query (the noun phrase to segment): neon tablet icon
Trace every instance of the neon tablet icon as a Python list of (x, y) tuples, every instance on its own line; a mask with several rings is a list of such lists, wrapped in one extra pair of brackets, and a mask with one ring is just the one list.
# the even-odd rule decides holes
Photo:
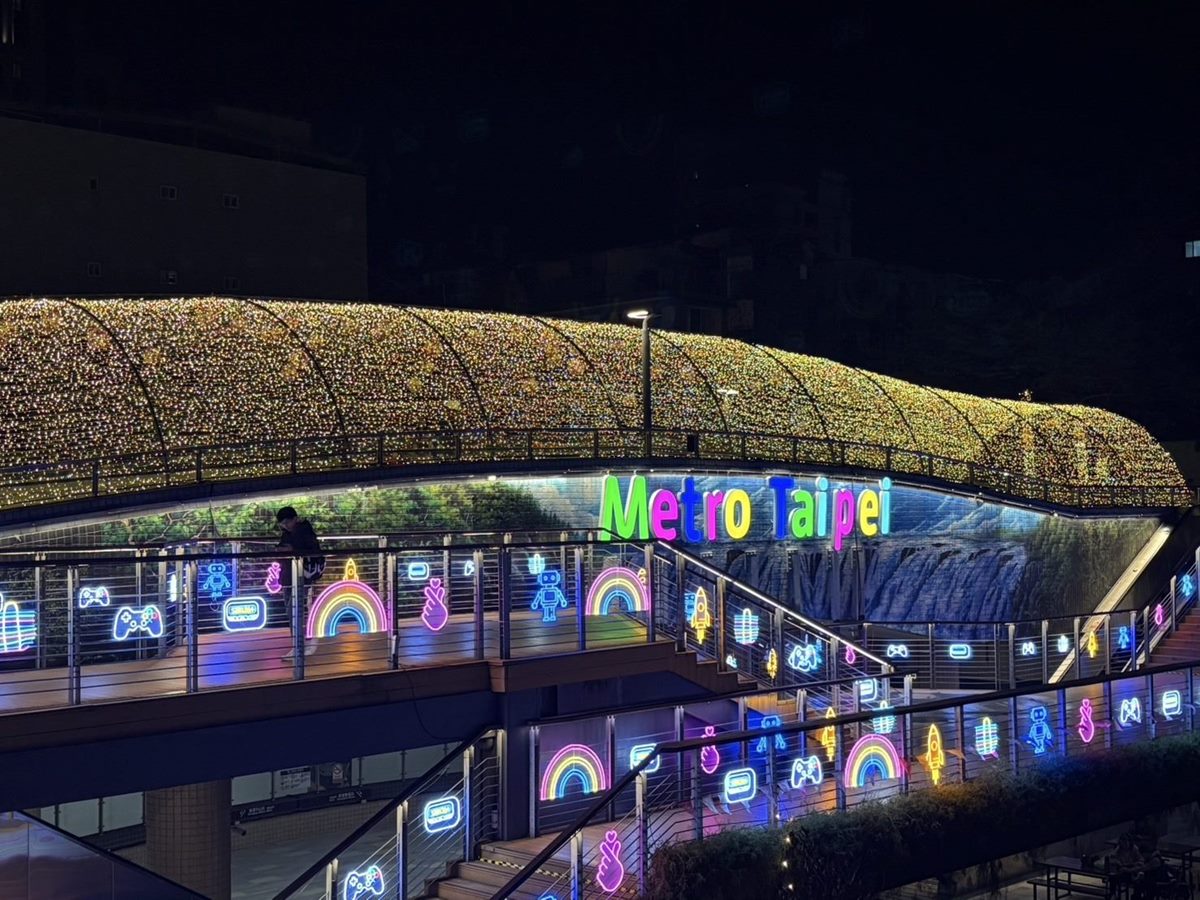
[(223, 627), (228, 632), (259, 630), (266, 626), (267, 614), (266, 602), (261, 597), (247, 596), (245, 597), (234, 597), (225, 601), (222, 608)]
[[(631, 770), (637, 767), (642, 761), (651, 756), (656, 748), (656, 744), (652, 743), (645, 743), (632, 746), (629, 752), (629, 767)], [(652, 774), (660, 770), (661, 764), (661, 756), (654, 759), (643, 771), (647, 774)]]
[(426, 833), (434, 834), (453, 829), (460, 824), (462, 816), (461, 800), (455, 796), (446, 796), (427, 802), (423, 810), (423, 823)]
[(757, 775), (754, 769), (748, 768), (739, 768), (730, 771), (724, 776), (723, 797), (726, 805), (740, 802), (747, 803), (753, 799), (757, 792)]

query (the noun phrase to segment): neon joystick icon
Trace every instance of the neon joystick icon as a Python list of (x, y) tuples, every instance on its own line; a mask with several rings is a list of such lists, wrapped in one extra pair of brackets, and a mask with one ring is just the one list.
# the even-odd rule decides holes
[(446, 592), (441, 580), (437, 578), (431, 578), (423, 590), (425, 602), (421, 615), (422, 622), (432, 631), (439, 632), (446, 624), (449, 617), (449, 611), (445, 602)]
[(272, 562), (268, 568), (264, 586), (268, 593), (273, 594), (279, 594), (283, 590), (281, 578), (282, 574), (281, 565), (279, 562)]
[(619, 888), (625, 876), (625, 871), (620, 859), (621, 843), (616, 831), (608, 830), (599, 848), (601, 857), (596, 878), (597, 882), (604, 891), (611, 894)]
[[(720, 753), (714, 745), (705, 745), (701, 748), (700, 755), (700, 765), (705, 774), (712, 775), (716, 771), (720, 764)], [(715, 727), (710, 725), (704, 727), (704, 737), (715, 737)]]
[(344, 895), (345, 900), (359, 900), (364, 897), (371, 896), (382, 896), (385, 885), (382, 870), (378, 865), (370, 865), (363, 872), (355, 871), (351, 872), (345, 884)]
[(1085, 744), (1091, 742), (1095, 734), (1095, 725), (1093, 721), (1093, 711), (1090, 699), (1085, 698), (1080, 702), (1079, 713), (1080, 718), (1077, 729), (1081, 739)]

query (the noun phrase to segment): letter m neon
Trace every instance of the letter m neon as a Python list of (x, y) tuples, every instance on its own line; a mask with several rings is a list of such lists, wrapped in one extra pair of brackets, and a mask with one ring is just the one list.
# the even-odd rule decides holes
[(649, 540), (649, 531), (646, 478), (640, 475), (633, 476), (629, 482), (627, 497), (623, 504), (620, 490), (619, 479), (611, 474), (603, 477), (598, 538), (602, 541), (612, 540), (614, 533), (619, 539), (626, 540), (634, 538), (635, 532), (638, 540)]

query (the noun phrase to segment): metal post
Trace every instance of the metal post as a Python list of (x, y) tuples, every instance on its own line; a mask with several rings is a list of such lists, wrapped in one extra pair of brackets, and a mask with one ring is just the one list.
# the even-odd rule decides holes
[(1143, 714), (1148, 728), (1150, 741), (1157, 739), (1157, 722), (1154, 713), (1154, 699), (1155, 695), (1154, 676), (1152, 673), (1147, 675), (1148, 700), (1147, 704), (1148, 708)]
[(1041, 682), (1043, 685), (1049, 683), (1049, 620), (1043, 619), (1041, 625), (1041, 645), (1042, 675)]
[(1015, 689), (1016, 685), (1016, 641), (1015, 636), (1016, 626), (1014, 622), (1007, 625), (1008, 635), (1009, 678), (1009, 689)]
[(643, 895), (645, 891), (648, 857), (648, 826), (645, 805), (645, 799), (647, 783), (647, 774), (643, 771), (637, 775), (635, 783), (635, 811), (638, 839), (638, 864), (637, 868), (638, 896)]
[(958, 753), (957, 757), (960, 776), (959, 781), (964, 784), (967, 780), (967, 764), (966, 743), (965, 716), (963, 704), (955, 706), (955, 723), (957, 747)]
[[(616, 769), (616, 739), (615, 716), (610, 714), (605, 720), (607, 757), (609, 772), (609, 783), (611, 783), (613, 775)], [(608, 807), (609, 821), (615, 820), (615, 797)], [(536, 780), (531, 780), (531, 784), (537, 784)]]
[(408, 846), (408, 801), (406, 800), (399, 805), (396, 812), (396, 892), (397, 900), (406, 900), (408, 893), (408, 877), (407, 868)]
[(475, 758), (475, 745), (467, 747), (463, 755), (463, 784), (462, 791), (463, 841), (463, 861), (472, 861), (474, 854), (474, 850), (472, 837), (473, 809), (473, 770)]
[[(1000, 649), (999, 624), (994, 622), (993, 629), (993, 650), (994, 672), (994, 690), (1001, 690), (1000, 677)], [(1011, 651), (1011, 641), (1009, 645)]]
[(1131, 661), (1130, 668), (1136, 671), (1139, 667), (1137, 649), (1137, 640), (1138, 636), (1137, 623), (1137, 613), (1134, 609), (1129, 612), (1129, 625), (1130, 643), (1129, 648)]
[(582, 831), (577, 831), (570, 837), (570, 862), (571, 874), (570, 896), (571, 900), (581, 900), (582, 894), (583, 870), (583, 836)]
[[(655, 567), (654, 562), (654, 547), (653, 543), (647, 543), (644, 548), (644, 567), (646, 574), (646, 581), (645, 585), (648, 598), (652, 597), (655, 592), (653, 587)], [(655, 617), (654, 611), (657, 607), (652, 601), (646, 615), (647, 621), (647, 642), (652, 643), (656, 640)]]
[[(1195, 670), (1190, 666), (1187, 670), (1187, 700), (1188, 732), (1194, 732), (1196, 715), (1195, 710), (1195, 688), (1194, 684)], [(1197, 572), (1200, 573), (1200, 567)]]
[(190, 693), (197, 692), (199, 688), (198, 606), (198, 562), (190, 559), (185, 566), (184, 589), (187, 645), (186, 690)]
[(506, 546), (501, 546), (499, 550), (499, 613), (500, 659), (509, 659), (511, 655), (511, 624), (510, 620), (511, 606), (510, 549)]
[[(45, 618), (43, 607), (43, 566), (39, 564), (45, 560), (45, 554), (37, 553), (34, 558), (33, 579), (33, 604), (36, 611), (37, 634), (36, 655), (37, 653), (36, 668), (40, 669), (45, 667), (46, 661), (46, 635), (43, 630), (43, 625)], [(74, 605), (73, 599), (69, 594), (68, 599), (68, 605)]]
[(1067, 755), (1068, 730), (1066, 696), (1066, 690), (1060, 687), (1056, 692), (1057, 697), (1058, 717), (1058, 739), (1060, 755), (1065, 756)]
[(1109, 614), (1104, 617), (1104, 671), (1107, 675), (1112, 672), (1112, 616)]
[[(385, 590), (385, 604), (391, 612), (392, 626), (392, 643), (391, 666), (394, 671), (401, 667), (401, 642), (400, 638), (401, 628), (398, 604), (397, 579), (397, 555), (393, 550), (379, 555), (383, 561)], [(387, 542), (385, 537), (382, 541)]]
[(767, 785), (768, 819), (768, 827), (774, 827), (779, 823), (778, 783), (777, 785), (775, 740), (772, 736), (768, 741), (768, 753), (766, 763)]
[(1176, 629), (1177, 619), (1177, 577), (1172, 575), (1169, 586), (1170, 608), (1169, 632), (1174, 633)]
[(844, 759), (844, 744), (841, 726), (834, 726), (834, 746), (835, 750), (834, 763), (834, 769), (836, 792), (836, 806), (838, 810), (846, 810), (846, 793), (843, 785)]
[(1010, 771), (1014, 774), (1018, 772), (1019, 762), (1020, 725), (1018, 721), (1018, 705), (1016, 696), (1009, 698), (1010, 738), (1009, 744), (1010, 750)]
[(649, 460), (652, 454), (652, 434), (651, 354), (650, 316), (648, 312), (642, 319), (641, 349), (643, 426), (643, 443), (644, 457)]
[[(530, 726), (529, 784), (534, 785), (538, 784), (537, 774), (540, 751), (540, 727), (535, 724)], [(530, 790), (529, 795), (529, 809), (528, 832), (531, 837), (537, 835), (537, 811), (538, 795), (536, 791)]]
[[(1103, 683), (1102, 693), (1106, 711), (1111, 722), (1113, 715), (1113, 702), (1112, 681), (1107, 681)], [(1105, 746), (1106, 749), (1111, 749), (1113, 742), (1113, 728), (1109, 727), (1103, 729)]]
[(67, 570), (67, 657), (68, 679), (68, 703), (75, 706), (81, 702), (80, 640), (76, 598), (78, 587), (78, 567), (70, 566)]
[(688, 623), (686, 613), (686, 560), (676, 554), (675, 562), (676, 576), (676, 603), (677, 607), (676, 636), (676, 644), (678, 651), (686, 651), (686, 631)]
[(327, 863), (325, 871), (325, 892), (327, 897), (334, 898), (338, 897), (339, 887), (339, 861), (336, 857)]
[(292, 570), (291, 588), (292, 598), (292, 619), (291, 624), (292, 632), (293, 680), (303, 680), (305, 665), (305, 621), (303, 603), (304, 592), (303, 583), (303, 567), (301, 558), (291, 558), (290, 563)]
[[(840, 641), (835, 635), (829, 638), (830, 651), (829, 670), (831, 680), (837, 680), (839, 676), (839, 651)], [(858, 693), (857, 686), (855, 692), (856, 698)]]
[[(157, 601), (165, 616), (170, 615), (178, 616), (177, 609), (172, 609), (171, 605), (167, 602), (169, 598), (168, 583), (168, 571), (170, 566), (167, 560), (168, 551), (160, 548), (157, 569)], [(159, 655), (166, 653), (170, 632), (165, 626), (162, 635), (159, 639)]]
[(778, 607), (772, 610), (772, 637), (769, 650), (774, 650), (776, 654), (776, 676), (770, 680), (774, 683), (779, 681), (779, 674), (783, 671), (784, 651), (783, 633), (784, 621), (784, 614), (783, 609)]
[(716, 582), (716, 599), (713, 612), (713, 626), (716, 630), (715, 640), (716, 656), (718, 663), (718, 667), (724, 665), (725, 655), (725, 623), (726, 585), (723, 577), (717, 577)]
[(1074, 661), (1074, 676), (1077, 680), (1082, 677), (1082, 649), (1080, 640), (1081, 634), (1080, 621), (1080, 617), (1076, 616), (1073, 621), (1073, 639)]
[(937, 684), (935, 676), (936, 672), (936, 666), (935, 662), (936, 656), (935, 649), (934, 626), (932, 622), (927, 625), (927, 641), (929, 665), (929, 688), (936, 688)]
[(473, 606), (475, 649), (475, 659), (481, 659), (485, 658), (485, 630), (483, 564), (484, 556), (482, 550), (474, 550), (473, 555)]
[(577, 629), (577, 647), (581, 651), (586, 650), (586, 618), (585, 614), (583, 585), (584, 577), (583, 548), (577, 546), (574, 551), (574, 594)]

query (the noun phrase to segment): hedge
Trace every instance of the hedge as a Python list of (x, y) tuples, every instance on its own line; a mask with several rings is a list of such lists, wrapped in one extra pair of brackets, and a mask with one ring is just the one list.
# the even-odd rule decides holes
[(793, 820), (784, 827), (729, 831), (701, 841), (660, 848), (653, 856), (647, 882), (647, 895), (660, 900), (787, 897), (811, 900), (864, 900), (891, 888), (985, 862), (1200, 799), (1200, 735), (1187, 735), (1066, 759), (1053, 759), (1019, 774), (993, 773), (964, 784), (950, 785), (865, 804), (841, 814), (815, 814)]

